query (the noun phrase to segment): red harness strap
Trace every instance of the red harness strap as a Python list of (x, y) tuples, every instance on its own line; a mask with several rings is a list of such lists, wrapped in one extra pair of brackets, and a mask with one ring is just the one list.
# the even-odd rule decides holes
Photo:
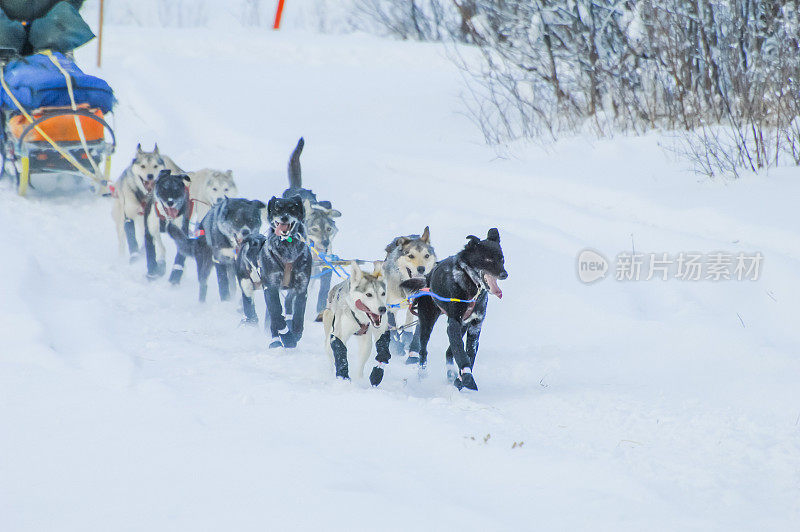
[[(177, 216), (177, 209), (175, 216), (170, 216), (165, 212), (161, 211), (163, 207), (157, 199), (154, 203), (155, 210), (158, 217), (161, 221), (174, 220)], [(190, 219), (193, 212), (194, 205), (189, 199), (189, 187), (187, 186), (185, 190), (188, 206), (187, 211), (184, 215), (187, 220)]]
[[(473, 301), (469, 303), (467, 308), (462, 316), (462, 321), (466, 320), (473, 314), (475, 307), (477, 301)], [(434, 300), (435, 305), (439, 308), (442, 315), (447, 313), (437, 300)], [(430, 288), (421, 288), (419, 292), (430, 292)], [(417, 314), (411, 306), (409, 309), (415, 317)], [(477, 295), (472, 299), (477, 299)], [(480, 295), (480, 289), (478, 293)]]
[(474, 301), (469, 304), (467, 309), (462, 317), (462, 321), (467, 320), (473, 313), (475, 308), (476, 302)]

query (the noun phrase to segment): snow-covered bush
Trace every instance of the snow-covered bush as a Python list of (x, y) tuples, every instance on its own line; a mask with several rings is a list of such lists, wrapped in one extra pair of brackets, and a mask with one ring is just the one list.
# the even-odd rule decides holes
[[(590, 128), (601, 134), (622, 130), (643, 131), (655, 128), (687, 130), (682, 150), (707, 174), (744, 169), (755, 171), (788, 161), (799, 164), (797, 117), (800, 110), (800, 47), (798, 43), (798, 10), (797, 1), (751, 0), (722, 0), (714, 2), (686, 0), (478, 0), (474, 17), (468, 22), (484, 59), (477, 68), (473, 62), (463, 62), (473, 81), (471, 89), (473, 114), (490, 143), (524, 137), (551, 136)], [(724, 135), (713, 127), (724, 126)]]

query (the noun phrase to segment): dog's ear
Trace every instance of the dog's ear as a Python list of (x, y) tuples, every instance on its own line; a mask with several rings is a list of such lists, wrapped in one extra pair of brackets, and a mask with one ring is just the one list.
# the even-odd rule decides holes
[(267, 206), (267, 213), (268, 217), (271, 216), (275, 208), (275, 203), (276, 203), (278, 199), (275, 195), (268, 201)]
[(423, 278), (410, 278), (400, 283), (400, 287), (407, 290), (415, 291), (415, 292), (420, 290), (426, 286), (426, 280)]
[(383, 266), (385, 262), (386, 261), (380, 260), (375, 260), (377, 261), (373, 261), (373, 275), (377, 276), (378, 277), (382, 274)]
[(420, 238), (420, 240), (421, 240), (427, 244), (429, 241), (430, 237), (430, 233), (429, 226), (426, 226)]
[(251, 200), (251, 204), (255, 205), (259, 210), (265, 208), (266, 206), (262, 201), (258, 200)]
[(156, 181), (170, 176), (171, 174), (171, 170), (169, 169), (162, 169), (156, 179)]
[(225, 173), (225, 174), (228, 178), (232, 178), (232, 170), (228, 169)]
[(342, 213), (340, 211), (331, 208), (326, 211), (327, 216), (331, 217), (332, 218), (341, 217)]
[(155, 154), (159, 154), (159, 149), (157, 143), (155, 143), (153, 153)]
[(385, 249), (386, 253), (390, 253), (398, 247), (401, 247), (410, 240), (406, 237), (396, 237)]
[(356, 261), (351, 261), (350, 265), (351, 275), (351, 280), (356, 282), (360, 281), (363, 275), (363, 273)]
[(481, 239), (474, 235), (468, 235), (466, 238), (468, 239), (468, 243), (466, 244), (465, 249), (471, 249), (481, 241)]
[(490, 228), (487, 234), (487, 240), (492, 241), (499, 243), (500, 239), (499, 232), (497, 228)]
[(137, 154), (141, 154), (144, 153), (141, 146), (141, 143), (138, 143), (137, 146)]
[(189, 175), (185, 174), (182, 176), (185, 183), (189, 184), (191, 183), (191, 179)]
[(312, 204), (310, 200), (306, 198), (307, 199), (303, 200), (303, 205), (305, 213), (305, 217), (307, 218), (311, 213), (313, 208)]
[(305, 208), (303, 206), (303, 202), (302, 198), (298, 195), (291, 197), (291, 201), (296, 204), (296, 206), (301, 209)]
[(223, 197), (214, 207), (219, 209), (218, 212), (220, 219), (224, 219), (226, 215), (228, 206), (228, 197)]

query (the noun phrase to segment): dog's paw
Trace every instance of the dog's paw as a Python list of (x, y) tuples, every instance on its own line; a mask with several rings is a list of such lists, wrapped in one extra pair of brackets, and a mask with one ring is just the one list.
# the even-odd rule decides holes
[(239, 326), (242, 327), (256, 327), (258, 324), (258, 318), (248, 318), (244, 317), (240, 322)]
[(383, 378), (384, 374), (384, 369), (376, 365), (372, 370), (369, 377), (370, 382), (372, 386), (378, 386), (381, 382)]
[(129, 259), (129, 263), (132, 264), (136, 262), (141, 258), (141, 254), (138, 252), (133, 252), (135, 253), (131, 253)]
[(297, 345), (299, 339), (290, 331), (290, 332), (280, 335), (281, 340), (283, 347), (288, 348), (295, 348)]
[(158, 262), (156, 265), (155, 272), (159, 277), (165, 275), (166, 271), (166, 263), (162, 261), (163, 262)]
[(273, 349), (283, 347), (283, 345), (280, 339), (278, 338), (274, 338), (270, 343), (268, 347), (269, 349)]
[(169, 278), (169, 283), (172, 285), (176, 286), (180, 284), (182, 275), (182, 270), (173, 270), (170, 275)]
[(406, 359), (405, 364), (408, 365), (418, 365), (420, 362), (419, 354), (411, 352), (407, 358)]
[(447, 367), (447, 378), (448, 382), (452, 383), (456, 380), (458, 376), (458, 372), (453, 364), (448, 364)]
[(456, 379), (456, 381), (460, 381), (461, 386), (456, 384), (456, 386), (460, 391), (462, 387), (470, 390), (477, 391), (478, 389), (474, 378), (471, 373), (467, 372), (461, 374), (460, 379)]

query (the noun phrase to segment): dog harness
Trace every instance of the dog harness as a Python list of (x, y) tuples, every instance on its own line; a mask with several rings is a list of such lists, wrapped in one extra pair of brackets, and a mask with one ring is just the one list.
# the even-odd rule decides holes
[[(170, 221), (174, 220), (178, 215), (172, 216), (167, 212), (167, 208), (162, 205), (160, 201), (156, 200), (154, 203), (155, 211), (158, 217), (162, 222), (166, 221)], [(188, 200), (188, 205), (186, 213), (184, 214), (187, 218), (191, 218), (194, 207), (194, 203)], [(186, 187), (186, 193), (188, 197), (189, 189), (190, 188)], [(175, 211), (177, 212), (177, 208)]]
[(290, 284), (293, 268), (293, 263), (289, 262), (284, 265), (284, 270), (281, 288), (288, 289)]
[[(461, 318), (462, 321), (467, 320), (473, 313), (478, 299), (484, 290), (480, 286), (475, 296), (469, 300), (462, 300), (451, 298), (448, 300), (454, 302), (468, 303), (467, 308)], [(434, 303), (440, 310), (441, 314), (446, 314), (446, 312), (439, 302), (439, 298), (433, 297)], [(433, 295), (429, 288), (423, 288), (418, 293), (422, 295)], [(418, 314), (412, 310), (412, 314), (416, 315)], [(446, 298), (442, 298), (441, 300), (446, 300)]]

